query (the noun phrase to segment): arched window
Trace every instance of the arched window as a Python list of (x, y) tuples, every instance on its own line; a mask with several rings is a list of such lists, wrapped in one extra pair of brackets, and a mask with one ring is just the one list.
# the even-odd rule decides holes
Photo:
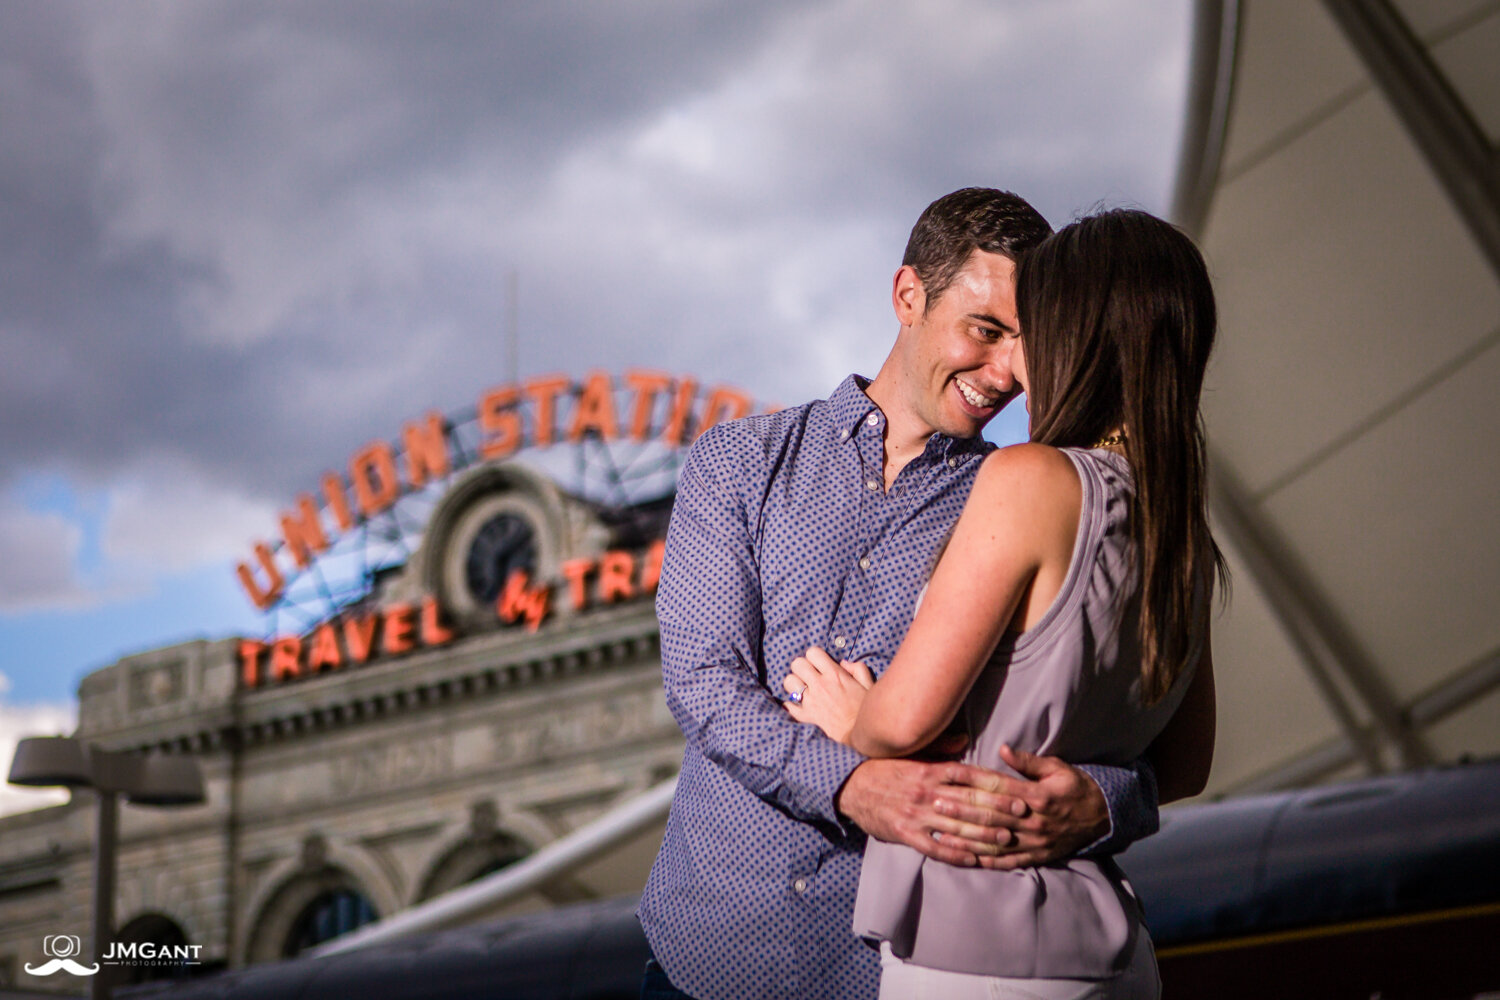
[(312, 899), (302, 910), (294, 920), (283, 950), (285, 956), (290, 957), (377, 920), (379, 916), (369, 901), (362, 893), (350, 888), (338, 888), (324, 891)]
[(503, 869), (529, 856), (533, 851), (527, 843), (506, 833), (495, 833), (486, 837), (469, 841), (446, 854), (434, 867), (424, 882), (418, 899), (426, 900)]

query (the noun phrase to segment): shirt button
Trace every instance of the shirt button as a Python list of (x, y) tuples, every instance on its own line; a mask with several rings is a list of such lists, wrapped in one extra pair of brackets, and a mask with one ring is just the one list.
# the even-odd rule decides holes
[(874, 426), (878, 423), (879, 419), (878, 414), (872, 413), (867, 416), (866, 421), (867, 425)]
[(868, 570), (872, 564), (871, 559), (867, 556), (863, 556), (859, 561), (858, 566), (863, 570)]
[(874, 479), (869, 479), (865, 484), (868, 490), (874, 492), (879, 490), (880, 486), (879, 482)]
[(955, 457), (949, 457), (947, 460), (947, 465), (951, 468), (956, 468), (959, 463), (958, 459)]
[(849, 438), (850, 433), (848, 429), (844, 429), (840, 431), (840, 440), (845, 440)]
[(844, 649), (847, 645), (847, 638), (843, 636), (837, 636), (834, 640), (834, 646), (839, 649)]
[(807, 879), (799, 877), (792, 881), (792, 888), (795, 892), (800, 894), (805, 892), (808, 887)]

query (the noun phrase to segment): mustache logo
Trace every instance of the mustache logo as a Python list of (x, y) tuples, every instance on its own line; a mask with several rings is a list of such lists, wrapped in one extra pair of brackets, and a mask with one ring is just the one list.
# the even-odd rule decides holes
[(93, 976), (99, 971), (100, 966), (96, 963), (90, 969), (69, 958), (54, 958), (34, 968), (29, 962), (24, 966), (27, 973), (36, 976), (47, 976), (63, 970), (77, 976)]

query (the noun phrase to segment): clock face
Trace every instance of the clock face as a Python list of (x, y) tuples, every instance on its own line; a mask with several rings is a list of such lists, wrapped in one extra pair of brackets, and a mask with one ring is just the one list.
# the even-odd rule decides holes
[(537, 560), (537, 541), (534, 528), (526, 518), (509, 512), (496, 514), (481, 526), (470, 544), (465, 560), (465, 578), (470, 595), (481, 605), (491, 604), (497, 599), (512, 571), (521, 570), (534, 574)]

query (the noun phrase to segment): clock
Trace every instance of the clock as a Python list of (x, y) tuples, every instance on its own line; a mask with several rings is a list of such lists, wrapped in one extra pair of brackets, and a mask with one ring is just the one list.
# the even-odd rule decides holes
[(496, 627), (496, 601), (514, 571), (526, 570), (533, 584), (556, 582), (561, 561), (570, 553), (563, 498), (549, 481), (529, 470), (510, 463), (476, 469), (462, 477), (439, 502), (429, 520), (414, 572), (428, 593), (434, 595), (448, 620), (466, 630)]
[(515, 512), (503, 511), (492, 516), (482, 523), (469, 541), (464, 564), (464, 579), (469, 595), (480, 605), (491, 605), (499, 596), (512, 573), (522, 569), (534, 578), (536, 574), (537, 554), (536, 530), (529, 520)]

